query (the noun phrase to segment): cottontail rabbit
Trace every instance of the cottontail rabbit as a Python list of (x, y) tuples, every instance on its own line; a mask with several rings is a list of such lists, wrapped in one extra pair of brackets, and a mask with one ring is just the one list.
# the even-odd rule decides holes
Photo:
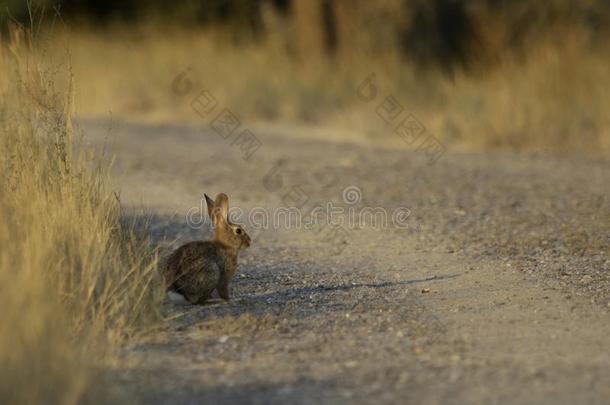
[(238, 251), (250, 246), (250, 238), (240, 225), (232, 224), (228, 218), (228, 198), (226, 194), (219, 193), (214, 201), (205, 195), (208, 210), (214, 229), (212, 241), (194, 241), (181, 246), (168, 257), (165, 268), (165, 279), (169, 290), (183, 295), (187, 301), (193, 304), (204, 304), (215, 288), (223, 300), (230, 300), (229, 283), (236, 271)]

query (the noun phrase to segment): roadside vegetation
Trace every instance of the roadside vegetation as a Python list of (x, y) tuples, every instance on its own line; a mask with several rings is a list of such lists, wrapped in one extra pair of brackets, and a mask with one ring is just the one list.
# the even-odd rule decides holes
[(156, 254), (147, 242), (120, 221), (120, 204), (109, 185), (110, 159), (96, 156), (84, 146), (82, 135), (73, 123), (74, 95), (70, 68), (65, 61), (53, 61), (38, 50), (34, 35), (12, 25), (9, 35), (0, 43), (0, 207), (0, 305), (2, 312), (0, 332), (0, 403), (77, 403), (89, 394), (93, 368), (111, 354), (113, 348), (137, 332), (138, 328), (155, 319), (159, 295), (156, 276)]

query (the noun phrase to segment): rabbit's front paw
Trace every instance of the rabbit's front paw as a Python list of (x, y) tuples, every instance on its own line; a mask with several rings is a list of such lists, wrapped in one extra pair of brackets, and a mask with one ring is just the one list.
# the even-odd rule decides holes
[(221, 285), (220, 285), (217, 290), (220, 297), (226, 301), (229, 301), (230, 299), (230, 291), (228, 283), (226, 283)]

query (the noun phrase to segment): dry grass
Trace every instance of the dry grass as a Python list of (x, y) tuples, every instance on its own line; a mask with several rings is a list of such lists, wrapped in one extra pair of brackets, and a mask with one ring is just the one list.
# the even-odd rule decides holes
[[(268, 34), (263, 41), (232, 42), (223, 29), (189, 30), (152, 24), (142, 24), (134, 27), (114, 26), (106, 30), (74, 29), (55, 36), (52, 48), (63, 50), (58, 44), (71, 43), (74, 61), (74, 73), (79, 84), (80, 112), (86, 116), (112, 116), (134, 120), (203, 122), (191, 109), (188, 102), (202, 89), (209, 89), (222, 105), (231, 108), (248, 126), (256, 121), (293, 123), (334, 128), (335, 136), (349, 136), (354, 133), (366, 134), (371, 142), (400, 142), (387, 125), (375, 113), (376, 106), (387, 96), (392, 95), (432, 133), (453, 149), (477, 150), (504, 149), (604, 156), (610, 151), (610, 94), (604, 90), (610, 82), (610, 50), (602, 44), (594, 45), (585, 30), (575, 27), (538, 36), (528, 43), (526, 54), (505, 52), (493, 64), (476, 66), (466, 72), (458, 70), (452, 76), (434, 68), (424, 69), (398, 55), (396, 45), (386, 43), (381, 49), (370, 35), (353, 38), (354, 45), (349, 52), (330, 59), (315, 57), (303, 61), (293, 56), (294, 33), (287, 22), (269, 17)], [(379, 93), (376, 101), (366, 104), (355, 98), (356, 88), (371, 72), (375, 72)], [(184, 97), (172, 93), (172, 81), (187, 68), (193, 91)]]
[(120, 206), (109, 186), (109, 163), (106, 158), (97, 159), (81, 145), (71, 120), (74, 101), (70, 89), (62, 90), (57, 83), (71, 83), (70, 71), (65, 64), (54, 64), (43, 58), (22, 31), (14, 29), (9, 40), (0, 44), (0, 203), (0, 306), (3, 310), (0, 331), (0, 403), (77, 403), (88, 390), (91, 359), (100, 359), (108, 348), (131, 334), (139, 324), (154, 317), (158, 294), (155, 284), (155, 255), (146, 242), (120, 225)]

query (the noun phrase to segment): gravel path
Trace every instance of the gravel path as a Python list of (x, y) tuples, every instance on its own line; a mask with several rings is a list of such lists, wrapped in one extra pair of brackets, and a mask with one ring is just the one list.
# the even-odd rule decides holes
[[(255, 130), (263, 145), (245, 162), (242, 149), (208, 129), (119, 123), (110, 150), (117, 155), (115, 168), (123, 202), (133, 216), (140, 207), (153, 214), (151, 228), (154, 241), (167, 249), (190, 240), (205, 238), (210, 230), (189, 228), (184, 217), (190, 208), (200, 206), (203, 193), (227, 192), (232, 205), (247, 210), (255, 207), (276, 208), (293, 195), (295, 186), (309, 197), (308, 204), (332, 202), (345, 208), (381, 207), (391, 212), (402, 206), (410, 210), (406, 228), (346, 227), (338, 236), (326, 228), (310, 230), (282, 229), (253, 232), (253, 247), (243, 254), (233, 288), (234, 299), (228, 304), (217, 301), (200, 308), (167, 302), (162, 310), (168, 321), (127, 349), (112, 376), (119, 389), (144, 403), (457, 403), (610, 403), (610, 163), (532, 156), (447, 154), (431, 166), (423, 153), (301, 138), (284, 129)], [(93, 144), (102, 145), (108, 129), (104, 122), (88, 121), (83, 124)], [(347, 205), (342, 192), (348, 187), (359, 192), (357, 201)]]

